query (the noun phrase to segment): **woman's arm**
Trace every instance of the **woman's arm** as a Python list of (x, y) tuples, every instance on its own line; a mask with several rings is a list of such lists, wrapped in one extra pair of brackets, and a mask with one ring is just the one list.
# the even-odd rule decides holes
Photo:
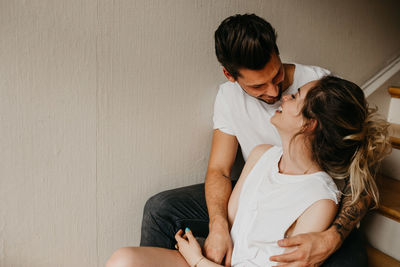
[[(223, 266), (215, 263), (209, 260), (202, 255), (200, 246), (190, 230), (186, 228), (184, 237), (182, 235), (184, 231), (180, 230), (176, 233), (175, 238), (178, 241), (179, 251), (186, 260), (190, 266), (202, 267), (206, 267)], [(229, 200), (228, 211), (229, 223), (232, 224), (237, 210), (240, 193), (245, 180), (252, 169), (257, 162), (260, 158), (268, 149), (272, 147), (271, 145), (258, 145), (252, 150), (233, 191)]]
[(329, 199), (323, 199), (318, 201), (317, 201), (304, 211), (302, 215), (298, 219), (296, 223), (295, 227), (293, 231), (293, 235), (311, 232), (321, 232), (327, 229), (331, 224), (336, 215), (338, 207), (334, 201)]
[[(317, 201), (304, 211), (303, 213), (297, 220), (292, 233), (291, 233), (294, 239), (296, 235), (307, 233), (316, 232), (321, 232), (326, 230), (330, 226), (336, 215), (338, 207), (334, 201), (329, 199), (323, 199), (318, 201)], [(285, 257), (286, 255), (289, 263), (291, 258), (297, 259), (299, 251), (296, 246), (292, 246), (285, 249)]]
[(236, 214), (240, 195), (243, 185), (248, 175), (258, 161), (265, 152), (273, 146), (268, 145), (259, 145), (254, 148), (249, 155), (248, 159), (245, 164), (242, 171), (240, 176), (233, 190), (228, 203), (228, 217), (230, 225), (232, 225)]

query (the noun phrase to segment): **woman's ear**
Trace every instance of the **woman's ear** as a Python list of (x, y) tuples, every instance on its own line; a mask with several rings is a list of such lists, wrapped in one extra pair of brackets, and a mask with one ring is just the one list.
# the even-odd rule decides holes
[(305, 127), (305, 132), (313, 132), (317, 127), (318, 123), (316, 119), (309, 119), (306, 124)]
[(318, 122), (316, 119), (310, 119), (310, 131), (313, 131), (317, 128)]

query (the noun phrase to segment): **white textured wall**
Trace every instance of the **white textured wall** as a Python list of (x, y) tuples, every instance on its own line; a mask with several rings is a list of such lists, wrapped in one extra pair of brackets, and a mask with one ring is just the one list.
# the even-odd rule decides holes
[(232, 1), (142, 0), (130, 1), (88, 0), (0, 0), (0, 245), (0, 266), (103, 266), (106, 260), (117, 247), (138, 244), (143, 204), (148, 197), (159, 191), (202, 181), (206, 170), (211, 136), (213, 103), (217, 87), (224, 79), (214, 55), (212, 35), (223, 18), (236, 13), (254, 12), (266, 18), (276, 27), (282, 58), (291, 61), (324, 66), (360, 84), (366, 81), (392, 58), (400, 53), (399, 1)]
[(0, 267), (79, 266), (96, 266), (97, 258), (97, 225), (96, 144), (96, 113), (97, 72), (96, 53), (96, 3), (92, 1), (0, 1), (0, 162)]

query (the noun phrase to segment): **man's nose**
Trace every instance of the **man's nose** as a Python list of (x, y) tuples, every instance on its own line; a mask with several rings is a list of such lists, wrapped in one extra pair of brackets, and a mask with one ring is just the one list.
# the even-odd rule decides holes
[(274, 97), (278, 96), (279, 92), (279, 88), (278, 85), (276, 85), (272, 83), (270, 83), (266, 89), (266, 94), (272, 97)]

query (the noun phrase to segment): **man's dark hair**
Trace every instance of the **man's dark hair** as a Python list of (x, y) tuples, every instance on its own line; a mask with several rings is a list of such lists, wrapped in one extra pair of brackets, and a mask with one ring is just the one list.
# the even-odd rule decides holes
[(215, 32), (215, 49), (218, 60), (235, 79), (240, 76), (239, 69), (244, 68), (255, 70), (262, 69), (269, 61), (273, 53), (279, 56), (279, 51), (276, 42), (277, 35), (274, 28), (268, 22), (254, 14), (246, 14), (242, 15), (239, 14), (228, 17), (223, 21)]

